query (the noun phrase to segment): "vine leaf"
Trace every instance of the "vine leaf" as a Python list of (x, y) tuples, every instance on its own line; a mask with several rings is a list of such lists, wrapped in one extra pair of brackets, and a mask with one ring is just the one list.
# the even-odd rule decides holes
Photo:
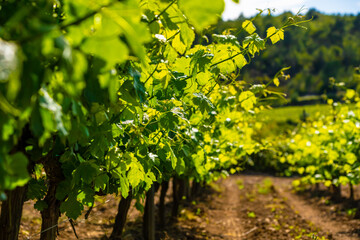
[(275, 77), (273, 80), (276, 87), (277, 85), (277, 88), (280, 84), (279, 78)]
[(94, 183), (95, 190), (96, 190), (100, 189), (105, 190), (107, 184), (109, 180), (109, 179), (108, 175), (104, 174), (101, 174), (99, 175), (95, 178)]
[(60, 211), (63, 213), (66, 213), (67, 216), (72, 219), (75, 219), (80, 216), (83, 209), (83, 205), (78, 201), (77, 200), (77, 194), (76, 194), (73, 192), (72, 191), (69, 195), (68, 199), (62, 203), (60, 207)]
[(273, 44), (274, 44), (281, 40), (284, 40), (284, 31), (281, 29), (276, 29), (275, 27), (271, 27), (267, 29), (267, 37), (270, 37), (270, 39), (272, 43)]
[(48, 207), (48, 204), (43, 200), (39, 200), (34, 204), (34, 208), (40, 211), (42, 211)]
[(27, 196), (30, 199), (41, 199), (45, 196), (47, 189), (45, 182), (43, 179), (35, 180), (37, 179), (31, 179), (29, 182)]
[(84, 162), (79, 165), (79, 167), (75, 170), (74, 175), (74, 179), (76, 183), (80, 183), (78, 182), (82, 181), (86, 183), (89, 184), (93, 181), (95, 177), (98, 173), (98, 169), (96, 165), (88, 162)]
[(177, 34), (174, 38), (172, 42), (172, 45), (175, 50), (181, 54), (184, 54), (187, 49), (187, 47), (181, 40), (181, 38), (179, 34)]
[(193, 103), (198, 106), (201, 112), (204, 113), (206, 110), (206, 112), (210, 112), (214, 110), (215, 110), (215, 106), (213, 104), (204, 94), (200, 93), (194, 93), (193, 96)]
[(137, 106), (139, 105), (139, 103), (136, 98), (136, 91), (134, 87), (134, 83), (132, 81), (128, 80), (124, 82), (120, 88), (119, 92), (121, 93), (120, 98), (125, 101), (132, 104), (132, 105)]
[(132, 187), (134, 188), (139, 185), (141, 181), (144, 181), (145, 177), (143, 166), (135, 159), (134, 161), (133, 159), (129, 166), (130, 168), (130, 170), (128, 172), (127, 177)]
[(114, 37), (103, 38), (99, 38), (94, 37), (87, 39), (85, 43), (80, 47), (83, 51), (89, 54), (94, 55), (106, 61), (105, 69), (109, 69), (115, 66), (116, 63), (121, 63), (125, 61), (129, 53), (127, 46), (116, 36)]
[(225, 43), (230, 43), (234, 45), (239, 47), (240, 46), (238, 40), (236, 36), (228, 34), (229, 35), (223, 35), (213, 34), (212, 36), (214, 41), (219, 42), (217, 43), (227, 44)]
[(245, 109), (247, 111), (252, 109), (256, 103), (256, 96), (250, 91), (245, 91), (241, 93), (239, 97), (239, 102), (241, 103), (241, 107)]
[(27, 170), (28, 160), (26, 156), (23, 153), (19, 152), (12, 155), (9, 155), (4, 158), (5, 161), (0, 161), (0, 163), (5, 171), (7, 178), (3, 179), (6, 181), (4, 183), (0, 182), (5, 188), (9, 189), (13, 189), (17, 186), (22, 186), (26, 184), (30, 178), (30, 177)]
[(247, 60), (245, 59), (244, 55), (240, 54), (238, 55), (235, 57), (234, 56), (234, 61), (236, 65), (239, 69), (241, 69), (247, 64)]
[(56, 199), (60, 200), (64, 200), (68, 194), (71, 190), (71, 182), (68, 180), (64, 180), (66, 181), (61, 181), (58, 185), (56, 190), (56, 194), (55, 195)]
[(265, 49), (265, 41), (256, 33), (255, 33), (250, 36), (246, 37), (244, 41), (243, 42), (243, 48), (248, 47), (250, 53), (253, 55), (261, 50)]
[(125, 176), (123, 175), (125, 174), (120, 174), (120, 179), (119, 177), (120, 183), (120, 187), (121, 195), (125, 198), (127, 198), (129, 194), (129, 181), (127, 177)]
[[(39, 99), (39, 103), (41, 107), (40, 112), (42, 119), (43, 124), (46, 130), (51, 131), (57, 130), (64, 136), (68, 135), (68, 133), (64, 126), (62, 119), (62, 108), (49, 94), (45, 88), (41, 88), (40, 93), (41, 95)], [(56, 125), (54, 127), (54, 120)]]
[(247, 32), (250, 34), (254, 33), (256, 31), (256, 27), (255, 26), (251, 21), (247, 20), (245, 20), (242, 24), (242, 28)]
[(225, 4), (223, 0), (214, 0), (210, 2), (206, 0), (178, 0), (178, 4), (180, 8), (185, 14), (188, 18), (190, 22), (195, 28), (199, 32), (210, 25), (215, 24), (221, 15), (225, 8)]
[(207, 64), (208, 66), (211, 62), (212, 57), (213, 59), (213, 54), (206, 53), (203, 49), (196, 51), (191, 60), (191, 62), (190, 62), (193, 67), (193, 75), (197, 74), (194, 72), (198, 69), (200, 72), (204, 72), (207, 68)]
[(95, 191), (92, 188), (88, 187), (84, 187), (82, 192), (78, 194), (77, 199), (81, 201), (81, 203), (82, 203), (88, 206), (93, 206), (94, 200)]

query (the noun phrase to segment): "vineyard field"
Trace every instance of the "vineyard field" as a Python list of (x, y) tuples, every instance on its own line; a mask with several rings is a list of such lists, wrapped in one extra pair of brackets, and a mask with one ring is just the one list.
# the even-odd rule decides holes
[(296, 106), (292, 106), (280, 107), (262, 111), (257, 117), (262, 120), (266, 122), (271, 121), (278, 122), (282, 122), (291, 121), (296, 123), (297, 122), (303, 117), (304, 111), (305, 111), (307, 117), (309, 117), (313, 119), (317, 117), (328, 113), (331, 109), (332, 108), (328, 105), (324, 104), (320, 105), (312, 105)]
[[(33, 239), (47, 240), (66, 239), (150, 240), (166, 239), (352, 239), (359, 237), (360, 201), (360, 69), (356, 54), (359, 17), (346, 18), (348, 39), (343, 38), (341, 47), (325, 42), (322, 50), (331, 45), (325, 65), (321, 50), (316, 61), (307, 60), (295, 52), (298, 57), (279, 67), (281, 54), (261, 65), (255, 65), (261, 56), (267, 57), (270, 51), (298, 41), (288, 35), (293, 31), (315, 31), (319, 21), (328, 18), (309, 16), (303, 7), (293, 14), (273, 18), (273, 9), (258, 9), (258, 14), (248, 19), (239, 18), (237, 25), (218, 32), (225, 6), (225, 0), (36, 0), (2, 0), (0, 7), (0, 240)], [(315, 81), (317, 85), (312, 94), (287, 88), (298, 85), (301, 72), (292, 81), (291, 72), (298, 58), (308, 73), (320, 71), (316, 78), (305, 77), (301, 88)], [(332, 42), (342, 34), (342, 19), (334, 16), (334, 34), (326, 33)], [(324, 105), (277, 107), (284, 102), (296, 104), (318, 102)], [(258, 74), (265, 67), (271, 68), (271, 76)], [(300, 43), (302, 49), (314, 47)], [(337, 219), (343, 225), (335, 225)], [(273, 20), (265, 24), (264, 19)]]

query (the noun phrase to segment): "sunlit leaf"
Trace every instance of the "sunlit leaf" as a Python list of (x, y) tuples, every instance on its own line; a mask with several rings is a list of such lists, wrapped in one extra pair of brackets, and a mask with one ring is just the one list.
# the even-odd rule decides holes
[(211, 5), (207, 0), (179, 0), (179, 5), (180, 9), (184, 12), (186, 16), (197, 31), (201, 31), (205, 28), (215, 23), (220, 17), (224, 9), (225, 5), (223, 0), (215, 0), (211, 1)]
[(22, 186), (26, 184), (29, 180), (30, 176), (27, 170), (28, 160), (26, 156), (23, 153), (19, 152), (12, 155), (8, 155), (4, 157), (1, 157), (0, 162), (0, 171), (5, 171), (3, 172), (7, 175), (5, 179), (0, 179), (0, 181), (5, 181), (2, 186), (6, 189), (13, 189), (17, 187), (18, 186)]
[(86, 41), (82, 46), (82, 50), (87, 53), (94, 55), (106, 61), (106, 68), (109, 69), (115, 66), (116, 63), (121, 63), (125, 61), (128, 57), (129, 51), (126, 45), (116, 36), (111, 36), (113, 37), (99, 38), (94, 37), (86, 39)]
[(279, 41), (284, 39), (284, 33), (283, 29), (276, 29), (275, 27), (271, 27), (267, 29), (267, 35), (268, 39), (270, 37), (272, 44), (274, 44), (278, 42)]
[(276, 87), (277, 85), (277, 88), (280, 84), (280, 82), (278, 78), (274, 78), (273, 81)]
[(239, 96), (239, 102), (241, 103), (241, 107), (242, 107), (247, 111), (252, 109), (256, 103), (257, 101), (255, 96), (254, 93), (253, 93), (249, 91), (243, 91)]
[(256, 31), (256, 27), (255, 26), (251, 21), (247, 20), (245, 20), (242, 24), (243, 29), (250, 34), (254, 33)]

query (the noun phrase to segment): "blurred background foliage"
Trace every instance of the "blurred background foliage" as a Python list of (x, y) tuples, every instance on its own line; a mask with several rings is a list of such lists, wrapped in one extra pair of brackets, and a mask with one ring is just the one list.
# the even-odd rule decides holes
[[(324, 95), (336, 100), (340, 100), (343, 94), (342, 89), (335, 86), (335, 82), (342, 82), (349, 88), (360, 90), (360, 73), (359, 69), (360, 63), (360, 12), (357, 16), (351, 15), (326, 15), (321, 13), (315, 9), (311, 9), (304, 13), (304, 18), (308, 19), (312, 18), (312, 21), (303, 25), (306, 28), (294, 28), (290, 31), (285, 31), (285, 40), (279, 42), (277, 47), (270, 48), (260, 56), (256, 57), (256, 61), (252, 61), (244, 72), (239, 76), (239, 80), (243, 80), (248, 83), (267, 83), (282, 67), (292, 66), (287, 72), (292, 78), (287, 81), (281, 81), (280, 90), (287, 94), (288, 104), (293, 105), (299, 105), (320, 103), (325, 100)], [(291, 17), (291, 13), (287, 12), (277, 16), (266, 15), (255, 19), (254, 23), (258, 30), (260, 36), (266, 36), (266, 29), (273, 25), (278, 26)], [(228, 21), (220, 21), (214, 30), (218, 34), (222, 33), (226, 29), (232, 29), (235, 33), (240, 27), (245, 18), (241, 14), (236, 20)], [(243, 35), (239, 33), (238, 40), (243, 39)]]

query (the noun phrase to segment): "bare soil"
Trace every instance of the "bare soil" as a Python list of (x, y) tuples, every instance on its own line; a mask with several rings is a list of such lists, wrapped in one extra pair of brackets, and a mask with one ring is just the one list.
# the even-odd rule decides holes
[[(211, 185), (210, 188), (204, 189), (202, 194), (194, 200), (185, 202), (177, 220), (170, 220), (165, 229), (157, 232), (157, 239), (169, 239), (173, 240), (188, 239), (200, 240), (207, 239), (267, 239), (276, 240), (303, 239), (330, 239), (347, 240), (360, 239), (360, 220), (352, 217), (354, 206), (344, 200), (340, 203), (335, 203), (330, 200), (330, 196), (322, 194), (314, 196), (313, 192), (307, 190), (300, 194), (294, 192), (291, 188), (291, 183), (293, 179), (268, 176), (256, 174), (244, 174), (231, 176), (226, 179), (222, 179)], [(87, 221), (84, 217), (85, 212), (76, 222), (75, 228), (79, 239), (107, 239), (111, 232), (119, 201), (116, 196), (108, 196), (98, 200)], [(33, 202), (25, 202), (19, 239), (39, 239), (41, 220), (39, 212), (33, 209)], [(132, 206), (129, 212), (128, 220), (123, 239), (129, 240), (134, 239), (141, 239), (141, 213)], [(61, 217), (59, 227), (59, 239), (77, 239), (67, 218)], [(168, 216), (171, 211), (171, 198), (169, 193), (166, 200)], [(360, 199), (360, 188), (355, 188), (355, 198)], [(342, 195), (347, 197), (348, 191), (345, 187)]]

